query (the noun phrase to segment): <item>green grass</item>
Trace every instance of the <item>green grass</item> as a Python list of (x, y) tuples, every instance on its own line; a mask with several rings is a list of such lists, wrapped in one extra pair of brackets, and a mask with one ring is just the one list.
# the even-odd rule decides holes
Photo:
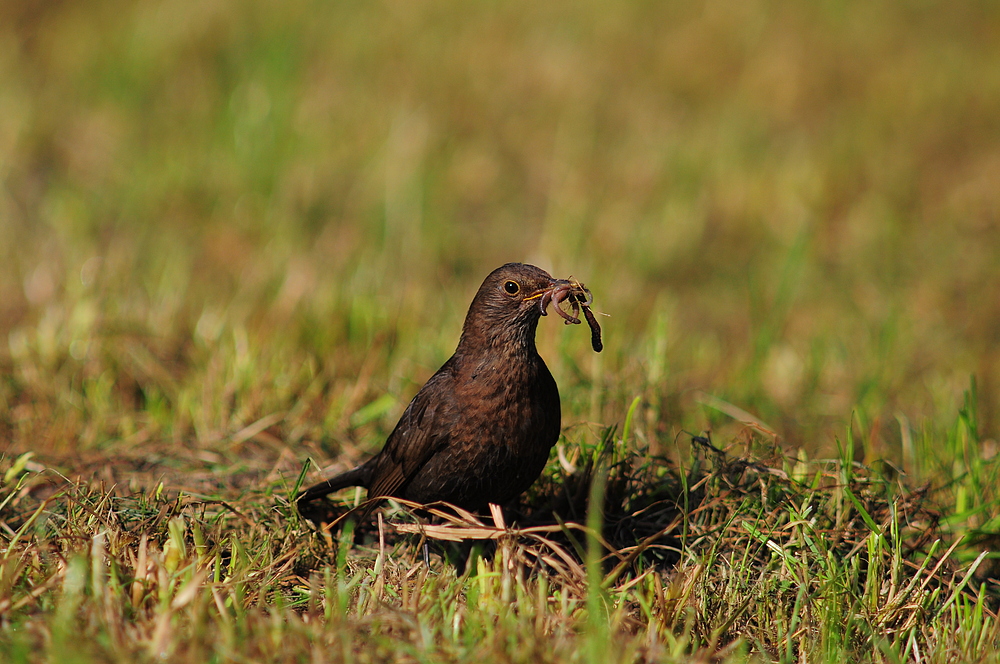
[[(998, 636), (995, 588), (980, 574), (987, 552), (964, 564), (959, 554), (975, 549), (962, 532), (969, 519), (932, 510), (927, 493), (907, 491), (894, 479), (841, 460), (811, 463), (777, 456), (755, 462), (732, 457), (709, 445), (686, 472), (631, 449), (610, 431), (601, 447), (574, 446), (569, 452), (596, 461), (573, 470), (554, 467), (523, 505), (526, 527), (517, 529), (455, 517), (439, 526), (408, 525), (406, 514), (395, 513), (357, 545), (351, 532), (315, 535), (295, 514), (279, 481), (252, 481), (231, 501), (188, 493), (128, 491), (80, 482), (57, 486), (32, 461), (10, 473), (4, 497), (10, 540), (0, 562), (6, 622), (3, 646), (9, 661), (63, 660), (68, 649), (83, 661), (238, 661), (327, 659), (338, 661), (507, 659), (513, 661), (688, 661), (709, 656), (739, 662), (750, 653), (766, 661), (829, 661), (851, 655), (865, 661), (994, 661)], [(493, 538), (497, 549), (490, 559), (476, 558), (461, 576), (435, 552), (428, 567), (421, 557), (423, 539)], [(574, 485), (589, 486), (593, 477), (606, 477), (576, 507), (603, 503), (604, 527), (591, 508), (586, 526), (560, 525), (540, 514), (552, 500), (572, 514)]]
[[(549, 3), (99, 2), (0, 5), (0, 473), (0, 659), (7, 661), (709, 661), (996, 661), (998, 498), (1000, 211), (1000, 15), (992, 3)], [(606, 351), (593, 355), (585, 331), (542, 320), (538, 343), (563, 393), (564, 437), (543, 478), (517, 509), (519, 534), (461, 522), (451, 527), (500, 540), (496, 555), (457, 575), (437, 544), (428, 569), (405, 511), (387, 511), (383, 538), (370, 526), (351, 547), (312, 531), (287, 504), (305, 465), (347, 467), (377, 450), (410, 397), (453, 350), (466, 308), (483, 275), (506, 260), (524, 260), (588, 283), (604, 317)], [(681, 432), (711, 435), (722, 455)]]

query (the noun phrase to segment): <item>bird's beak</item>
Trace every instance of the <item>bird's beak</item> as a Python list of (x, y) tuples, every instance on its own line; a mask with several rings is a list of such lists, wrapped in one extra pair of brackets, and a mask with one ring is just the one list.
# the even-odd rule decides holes
[[(551, 301), (551, 296), (557, 291), (564, 290), (568, 288), (572, 288), (573, 283), (567, 280), (561, 279), (552, 279), (550, 285), (534, 292), (530, 295), (524, 298), (524, 301), (536, 300), (542, 298)], [(542, 311), (543, 315), (547, 315), (544, 309)], [(550, 298), (545, 298), (546, 294), (549, 294)]]

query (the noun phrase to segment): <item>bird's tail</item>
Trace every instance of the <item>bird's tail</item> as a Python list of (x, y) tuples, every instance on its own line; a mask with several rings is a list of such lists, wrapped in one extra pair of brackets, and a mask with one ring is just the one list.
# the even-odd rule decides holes
[(347, 487), (356, 486), (368, 487), (371, 472), (363, 465), (354, 469), (314, 485), (300, 492), (296, 497), (296, 504), (302, 505)]

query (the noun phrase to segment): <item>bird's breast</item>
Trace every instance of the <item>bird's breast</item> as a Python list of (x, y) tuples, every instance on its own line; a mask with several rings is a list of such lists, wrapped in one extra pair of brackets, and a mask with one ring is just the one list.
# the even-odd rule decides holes
[(467, 425), (476, 432), (472, 435), (481, 441), (512, 448), (529, 447), (535, 449), (544, 445), (546, 452), (558, 435), (560, 423), (560, 408), (558, 390), (554, 380), (541, 358), (537, 356), (530, 361), (512, 361), (508, 358), (487, 358), (473, 365), (462, 384), (463, 403), (459, 405), (468, 420)]
[(418, 501), (443, 500), (470, 508), (484, 507), (487, 502), (503, 503), (522, 493), (540, 474), (560, 432), (560, 404), (556, 384), (541, 357), (516, 359), (487, 357), (473, 363), (455, 363), (450, 369), (450, 387), (446, 421), (449, 427), (447, 448), (439, 450), (412, 479), (405, 496)]

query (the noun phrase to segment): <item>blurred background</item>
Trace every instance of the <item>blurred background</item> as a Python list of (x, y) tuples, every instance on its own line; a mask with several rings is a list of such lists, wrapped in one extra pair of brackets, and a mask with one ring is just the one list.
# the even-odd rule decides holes
[(828, 454), (851, 426), (866, 455), (905, 465), (908, 440), (952, 422), (974, 377), (981, 435), (994, 437), (1000, 403), (1000, 5), (993, 2), (702, 1), (686, 2), (412, 2), (25, 0), (0, 5), (0, 453), (192, 453), (203, 459), (360, 454), (377, 448), (412, 394), (453, 351), (469, 301), (485, 275), (504, 261), (527, 261), (591, 286), (605, 331), (605, 353), (593, 355), (586, 330), (543, 318), (538, 343), (561, 387), (569, 437), (621, 422), (632, 398), (643, 397), (637, 443), (667, 452), (680, 431), (712, 429), (721, 444), (739, 435), (735, 407), (758, 417), (787, 446)]

